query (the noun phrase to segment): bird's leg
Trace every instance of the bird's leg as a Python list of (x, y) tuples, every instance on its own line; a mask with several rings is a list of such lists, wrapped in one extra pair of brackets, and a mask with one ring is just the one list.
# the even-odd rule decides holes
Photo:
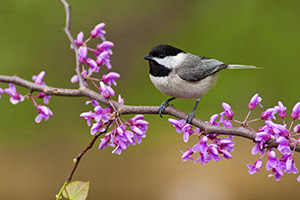
[(190, 124), (190, 123), (194, 116), (195, 111), (201, 98), (197, 99), (197, 100), (194, 107), (192, 111), (188, 116), (186, 120), (186, 123)]
[(171, 98), (166, 100), (160, 105), (159, 110), (159, 114), (162, 119), (162, 114), (164, 110), (168, 105), (169, 107), (169, 102), (175, 99), (175, 97), (173, 97)]

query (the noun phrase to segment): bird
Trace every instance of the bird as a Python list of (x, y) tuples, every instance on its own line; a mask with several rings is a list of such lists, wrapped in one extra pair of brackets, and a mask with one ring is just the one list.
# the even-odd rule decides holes
[(171, 97), (163, 102), (160, 106), (158, 112), (161, 118), (165, 108), (169, 106), (169, 102), (177, 98), (186, 99), (196, 99), (196, 102), (192, 111), (187, 117), (186, 122), (190, 124), (195, 115), (195, 111), (201, 98), (216, 82), (218, 72), (224, 69), (249, 69), (257, 68), (256, 66), (248, 65), (243, 65), (227, 64), (215, 59), (193, 55), (173, 46), (165, 44), (159, 44), (151, 49), (149, 55), (144, 57), (144, 59), (148, 60), (150, 69), (149, 72), (150, 79), (156, 88), (163, 93)]

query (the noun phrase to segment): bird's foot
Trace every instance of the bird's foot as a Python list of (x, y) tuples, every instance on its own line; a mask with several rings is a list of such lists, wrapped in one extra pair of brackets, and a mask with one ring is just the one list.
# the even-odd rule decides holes
[(189, 124), (190, 124), (190, 123), (194, 117), (194, 112), (191, 112), (188, 116), (186, 120), (186, 123)]
[(169, 107), (169, 102), (175, 99), (176, 98), (171, 98), (166, 100), (160, 105), (159, 110), (159, 114), (162, 119), (162, 115), (164, 110), (168, 105)]
[(194, 114), (199, 102), (201, 98), (198, 98), (192, 111), (188, 116), (186, 120), (186, 123), (190, 124), (190, 123), (194, 117)]
[(162, 119), (162, 115), (164, 110), (168, 105), (169, 107), (169, 104), (167, 100), (163, 102), (159, 108), (159, 114)]

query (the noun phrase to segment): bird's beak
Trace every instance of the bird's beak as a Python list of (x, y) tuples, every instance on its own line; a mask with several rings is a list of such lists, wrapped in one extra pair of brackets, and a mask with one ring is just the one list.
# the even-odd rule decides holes
[(153, 57), (149, 56), (146, 56), (143, 58), (150, 61), (153, 60)]

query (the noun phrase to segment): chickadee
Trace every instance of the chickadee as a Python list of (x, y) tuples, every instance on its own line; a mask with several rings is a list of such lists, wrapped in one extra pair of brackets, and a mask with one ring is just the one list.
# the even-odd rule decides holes
[(149, 55), (143, 58), (149, 61), (150, 69), (150, 78), (155, 87), (163, 93), (172, 97), (164, 101), (159, 108), (159, 115), (162, 117), (161, 115), (170, 102), (176, 98), (191, 99), (196, 99), (195, 105), (192, 111), (187, 117), (186, 122), (190, 123), (194, 116), (195, 111), (202, 96), (215, 84), (218, 72), (223, 69), (235, 69), (258, 68), (254, 66), (226, 64), (217, 60), (198, 56), (182, 51), (182, 50), (169, 45), (160, 44), (156, 46), (150, 51)]

